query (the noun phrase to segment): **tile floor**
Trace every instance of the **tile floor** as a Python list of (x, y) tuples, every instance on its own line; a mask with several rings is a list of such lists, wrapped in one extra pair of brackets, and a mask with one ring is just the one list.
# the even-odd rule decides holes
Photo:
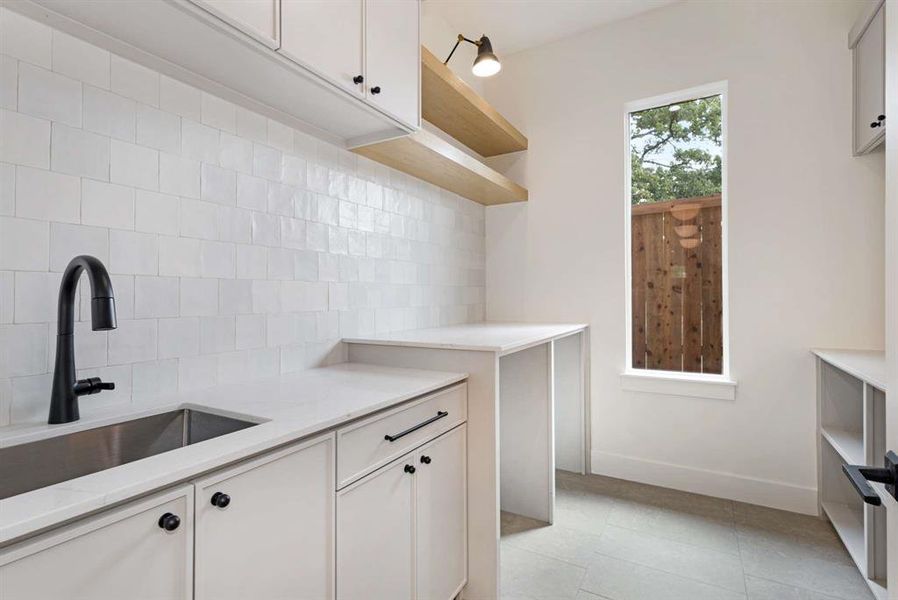
[(557, 479), (556, 524), (551, 527), (518, 515), (502, 514), (502, 599), (507, 600), (867, 600), (874, 598), (829, 523), (822, 519), (599, 476), (582, 476), (559, 472)]

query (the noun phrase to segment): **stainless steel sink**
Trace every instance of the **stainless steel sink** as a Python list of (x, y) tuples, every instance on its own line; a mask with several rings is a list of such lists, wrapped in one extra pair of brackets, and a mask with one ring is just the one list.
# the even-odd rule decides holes
[(182, 409), (0, 449), (0, 499), (6, 498), (200, 442), (238, 431), (258, 424), (253, 422), (190, 409)]

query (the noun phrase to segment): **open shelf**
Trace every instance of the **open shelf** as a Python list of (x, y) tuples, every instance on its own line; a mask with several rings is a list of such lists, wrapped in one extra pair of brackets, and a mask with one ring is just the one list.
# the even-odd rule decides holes
[(824, 426), (821, 431), (823, 436), (846, 463), (851, 464), (863, 464), (865, 460), (864, 456), (863, 439), (863, 433), (860, 431), (854, 431), (829, 427)]
[(482, 156), (489, 157), (528, 149), (528, 139), (494, 108), (428, 50), (422, 46), (421, 52), (422, 60), (421, 84), (422, 88), (422, 117), (457, 140)]
[(849, 505), (836, 502), (823, 502), (822, 507), (852, 558), (863, 575), (867, 572), (867, 562), (865, 544), (865, 535), (863, 510), (862, 506)]
[(485, 205), (493, 205), (525, 201), (529, 198), (527, 190), (436, 135), (422, 129), (410, 135), (353, 149), (356, 153)]

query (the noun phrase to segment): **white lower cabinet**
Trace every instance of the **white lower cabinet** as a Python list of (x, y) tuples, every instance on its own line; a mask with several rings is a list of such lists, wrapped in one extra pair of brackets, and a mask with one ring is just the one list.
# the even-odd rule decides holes
[(335, 491), (334, 436), (330, 434), (262, 457), (216, 473), (196, 482), (195, 569), (195, 597), (199, 600), (243, 600), (248, 598), (273, 599), (332, 600), (334, 596), (334, 499)]
[(339, 600), (451, 600), (466, 582), (466, 427), (461, 425), (338, 492), (337, 501), (337, 596)]
[(26, 541), (0, 553), (0, 598), (7, 600), (119, 600), (126, 598), (133, 600), (187, 600), (192, 597), (193, 581), (193, 485), (185, 485), (173, 490), (130, 503), (97, 516)]

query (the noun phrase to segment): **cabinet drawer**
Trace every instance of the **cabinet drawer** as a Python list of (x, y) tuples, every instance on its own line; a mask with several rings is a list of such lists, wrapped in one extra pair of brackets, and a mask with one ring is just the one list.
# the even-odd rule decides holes
[(466, 420), (467, 389), (466, 384), (462, 384), (337, 430), (337, 487), (341, 488), (364, 475), (395, 459), (421, 444), (445, 432)]

